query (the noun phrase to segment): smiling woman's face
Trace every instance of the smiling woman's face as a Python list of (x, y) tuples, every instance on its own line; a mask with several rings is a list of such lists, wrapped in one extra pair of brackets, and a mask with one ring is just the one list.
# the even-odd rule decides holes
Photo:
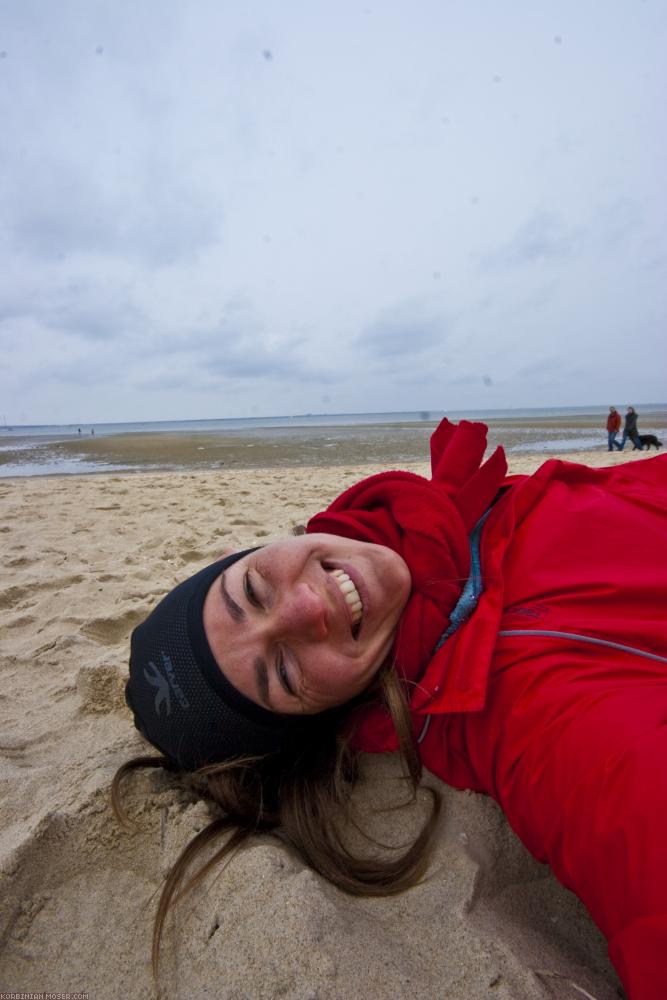
[(277, 541), (250, 553), (229, 567), (212, 585), (204, 603), (203, 624), (212, 653), (227, 679), (245, 696), (274, 712), (291, 714), (313, 714), (347, 702), (366, 688), (391, 649), (399, 620), (412, 588), (409, 570), (403, 558), (387, 547), (323, 534), (312, 534)]

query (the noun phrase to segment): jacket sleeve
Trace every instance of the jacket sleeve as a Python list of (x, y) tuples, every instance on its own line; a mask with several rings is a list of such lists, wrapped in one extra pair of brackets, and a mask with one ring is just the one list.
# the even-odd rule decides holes
[[(424, 764), (452, 785), (488, 792), (500, 805), (516, 833), (535, 857), (549, 863), (560, 881), (579, 896), (608, 940), (609, 954), (632, 1000), (666, 1000), (667, 988), (667, 616), (667, 456), (605, 469), (589, 469), (565, 463), (548, 463), (507, 498), (515, 516), (502, 566), (502, 613), (494, 644), (485, 705), (481, 711), (433, 718), (421, 746)], [(463, 646), (466, 631), (478, 635), (474, 615), (451, 641)], [(508, 533), (499, 519), (487, 542), (497, 546)], [(471, 645), (465, 659), (476, 658)]]

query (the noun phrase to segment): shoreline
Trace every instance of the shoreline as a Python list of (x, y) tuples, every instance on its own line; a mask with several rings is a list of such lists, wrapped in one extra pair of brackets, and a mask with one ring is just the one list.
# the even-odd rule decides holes
[[(350, 457), (333, 462), (295, 463), (285, 462), (279, 464), (220, 466), (145, 467), (88, 469), (74, 472), (54, 471), (26, 474), (0, 475), (0, 485), (40, 481), (60, 481), (121, 480), (126, 478), (130, 481), (143, 477), (154, 479), (199, 476), (207, 478), (296, 471), (306, 474), (326, 474), (335, 470), (346, 476), (345, 470), (352, 467), (359, 480), (387, 470), (409, 471), (430, 478), (430, 464), (428, 460), (412, 460), (391, 465), (374, 461), (365, 462)], [(633, 450), (630, 445), (622, 452), (608, 452), (606, 446), (597, 450), (589, 449), (547, 452), (540, 450), (506, 452), (509, 474), (529, 474), (545, 462), (556, 460), (597, 467), (614, 466), (630, 461), (644, 460), (661, 455), (662, 449)], [(485, 460), (492, 454), (494, 448), (487, 448)]]
[[(420, 423), (378, 423), (290, 428), (281, 427), (229, 430), (138, 432), (71, 438), (66, 440), (46, 438), (3, 439), (0, 443), (0, 479), (52, 475), (118, 474), (153, 471), (173, 472), (207, 470), (319, 467), (356, 465), (398, 468), (421, 461), (429, 452), (429, 438), (437, 424), (427, 421)], [(599, 414), (566, 417), (516, 418), (505, 417), (487, 422), (489, 450), (501, 444), (509, 455), (556, 457), (577, 454), (583, 462), (587, 454), (607, 454), (605, 429), (601, 429)], [(659, 440), (667, 440), (667, 410), (642, 413), (640, 432), (656, 433)]]

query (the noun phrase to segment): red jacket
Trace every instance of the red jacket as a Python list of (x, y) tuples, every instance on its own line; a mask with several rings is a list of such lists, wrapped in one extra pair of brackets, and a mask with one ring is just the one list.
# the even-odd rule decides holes
[(617, 410), (609, 414), (607, 418), (607, 431), (609, 432), (613, 431), (618, 432), (620, 429), (621, 423), (621, 419), (620, 415)]
[[(552, 459), (530, 477), (511, 477), (480, 530), (479, 551), (483, 592), (469, 618), (456, 629), (448, 618), (449, 636), (436, 654), (402, 672), (411, 683), (413, 720), (424, 765), (450, 785), (488, 793), (500, 804), (514, 830), (535, 857), (550, 864), (558, 878), (582, 899), (609, 942), (609, 954), (632, 1000), (664, 1000), (667, 991), (667, 565), (667, 456), (600, 470)], [(395, 749), (396, 743), (385, 713), (376, 708), (359, 721), (359, 744), (370, 751)], [(312, 521), (308, 529), (352, 533), (335, 520), (359, 500), (360, 483)], [(397, 486), (407, 474), (385, 474)], [(427, 622), (426, 606), (421, 598), (422, 621)]]

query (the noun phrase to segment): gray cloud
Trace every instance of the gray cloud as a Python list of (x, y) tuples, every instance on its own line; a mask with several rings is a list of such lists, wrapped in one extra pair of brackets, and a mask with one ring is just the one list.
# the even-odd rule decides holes
[(450, 379), (448, 384), (460, 386), (472, 386), (483, 385), (489, 387), (493, 385), (493, 380), (488, 374), (466, 374)]
[(238, 295), (227, 302), (217, 323), (207, 327), (197, 327), (181, 330), (161, 341), (157, 366), (168, 371), (158, 370), (147, 377), (143, 375), (136, 383), (146, 386), (173, 387), (184, 384), (184, 369), (199, 386), (211, 388), (224, 385), (230, 381), (247, 383), (261, 381), (267, 384), (297, 380), (317, 384), (329, 383), (335, 377), (326, 366), (314, 364), (307, 354), (303, 337), (269, 338), (262, 319), (250, 300)]
[(542, 358), (531, 363), (518, 368), (516, 372), (517, 377), (522, 379), (539, 378), (556, 376), (560, 377), (563, 372), (572, 369), (573, 365), (571, 359), (561, 358), (557, 356), (551, 356), (546, 358)]
[(224, 378), (259, 379), (293, 378), (300, 379), (313, 377), (313, 372), (299, 357), (296, 350), (284, 347), (276, 350), (270, 350), (260, 344), (247, 341), (243, 343), (238, 343), (221, 345), (218, 356), (207, 360), (207, 371)]
[[(222, 219), (220, 207), (208, 201), (188, 184), (183, 184), (173, 177), (166, 181), (158, 163), (153, 164), (154, 173), (145, 168), (142, 176), (137, 176), (130, 187), (112, 185), (111, 189), (89, 173), (82, 165), (56, 161), (42, 164), (32, 177), (25, 170), (16, 176), (20, 183), (10, 195), (5, 209), (10, 238), (17, 253), (48, 259), (59, 259), (84, 254), (106, 255), (140, 261), (150, 266), (166, 266), (189, 257), (216, 242), (221, 236)], [(118, 166), (111, 161), (107, 168), (112, 174)]]
[(527, 265), (542, 261), (558, 260), (575, 254), (581, 245), (584, 234), (581, 228), (568, 226), (556, 215), (544, 212), (536, 214), (519, 228), (508, 242), (481, 256), (481, 265), (486, 268), (508, 268)]
[(444, 345), (449, 333), (443, 317), (430, 313), (425, 304), (420, 302), (406, 302), (386, 310), (374, 321), (368, 325), (354, 341), (354, 346), (360, 349), (366, 354), (381, 361), (390, 359), (392, 363), (403, 357), (407, 359), (415, 358), (434, 347)]
[(61, 284), (32, 282), (18, 290), (11, 290), (4, 295), (0, 293), (0, 328), (4, 323), (9, 331), (18, 319), (30, 319), (46, 329), (92, 341), (121, 339), (129, 334), (139, 335), (146, 327), (146, 316), (133, 298), (131, 291), (121, 283), (94, 282), (90, 279), (65, 279)]

